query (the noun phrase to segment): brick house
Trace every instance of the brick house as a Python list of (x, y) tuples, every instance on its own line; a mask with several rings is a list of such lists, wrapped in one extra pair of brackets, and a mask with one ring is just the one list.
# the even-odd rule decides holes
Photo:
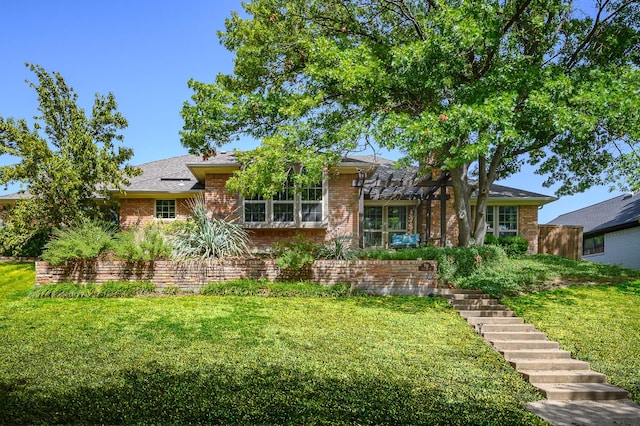
[[(186, 218), (189, 213), (185, 200), (198, 194), (203, 194), (208, 207), (213, 215), (224, 218), (236, 218), (250, 233), (251, 243), (257, 251), (268, 249), (274, 241), (300, 234), (311, 240), (324, 241), (337, 237), (349, 238), (352, 246), (387, 247), (394, 234), (420, 234), (420, 241), (428, 244), (457, 245), (457, 226), (453, 209), (452, 188), (446, 185), (446, 179), (420, 176), (417, 168), (393, 169), (393, 161), (371, 156), (351, 156), (326, 172), (324, 179), (313, 187), (297, 189), (286, 187), (273, 198), (268, 200), (257, 197), (247, 198), (228, 192), (225, 187), (226, 181), (240, 166), (232, 152), (222, 152), (206, 161), (197, 156), (187, 155), (151, 162), (139, 166), (144, 173), (133, 178), (125, 193), (114, 193), (120, 202), (120, 223), (122, 227), (141, 226), (156, 220), (167, 221)], [(529, 241), (529, 252), (538, 253), (538, 208), (556, 198), (494, 184), (491, 190), (487, 214), (488, 230), (498, 236), (519, 235)]]

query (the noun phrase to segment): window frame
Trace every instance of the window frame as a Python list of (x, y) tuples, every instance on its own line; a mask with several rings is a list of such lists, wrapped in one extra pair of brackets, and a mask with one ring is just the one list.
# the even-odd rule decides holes
[[(520, 209), (518, 205), (490, 205), (486, 207), (485, 220), (487, 228), (486, 233), (491, 234), (496, 238), (510, 236), (518, 236), (520, 231), (519, 226), (519, 221)], [(501, 223), (504, 223), (503, 218), (507, 215), (501, 212), (501, 209), (515, 209), (515, 229), (503, 229)]]
[[(415, 205), (411, 204), (369, 204), (364, 206), (363, 217), (363, 243), (365, 248), (387, 248), (391, 242), (391, 236), (398, 234), (403, 235), (414, 232), (409, 232), (410, 220), (410, 213), (411, 209), (415, 209)], [(399, 221), (403, 224), (403, 227), (394, 229), (389, 226), (389, 214), (391, 209), (404, 209), (404, 220)], [(367, 209), (379, 209), (380, 213), (376, 218), (380, 217), (380, 227), (375, 227), (367, 226)], [(380, 245), (370, 244), (366, 241), (380, 241)], [(370, 238), (375, 235), (379, 238)]]
[[(173, 220), (177, 218), (177, 203), (176, 199), (155, 199), (154, 206), (154, 218), (161, 220)], [(170, 207), (166, 212), (168, 215), (166, 218), (164, 215), (165, 213), (165, 206), (161, 206), (159, 210), (159, 204), (165, 203), (168, 202), (172, 202), (173, 204), (172, 213)], [(171, 218), (171, 214), (173, 215)]]
[[(582, 255), (585, 256), (600, 255), (604, 254), (605, 250), (605, 246), (606, 242), (605, 233), (600, 233), (587, 237), (583, 237), (583, 242)], [(593, 240), (594, 242), (593, 246), (588, 248), (587, 240)], [(601, 243), (596, 242), (596, 239), (601, 239)]]
[[(273, 197), (266, 199), (259, 197), (242, 197), (242, 212), (243, 226), (250, 228), (321, 228), (327, 226), (328, 198), (328, 177), (326, 173), (320, 182), (314, 186), (297, 189), (294, 185), (292, 179), (289, 179), (285, 187)], [(265, 216), (263, 221), (250, 221), (246, 220), (246, 206), (253, 203), (254, 204), (264, 203)], [(293, 206), (293, 221), (282, 220), (278, 220), (278, 214), (276, 206)], [(311, 205), (319, 207), (319, 212), (311, 213), (316, 215), (317, 220), (305, 220), (303, 208)], [(303, 196), (303, 192), (313, 190), (316, 198), (320, 195), (318, 200), (305, 200)]]

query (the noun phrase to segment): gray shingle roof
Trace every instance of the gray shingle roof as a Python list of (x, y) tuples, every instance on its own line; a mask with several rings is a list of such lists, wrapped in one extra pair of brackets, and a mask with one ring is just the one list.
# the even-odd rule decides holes
[(549, 222), (549, 224), (556, 225), (582, 225), (585, 234), (623, 228), (627, 227), (640, 226), (640, 192), (632, 195), (628, 194), (615, 197), (610, 199), (590, 206), (561, 215)]

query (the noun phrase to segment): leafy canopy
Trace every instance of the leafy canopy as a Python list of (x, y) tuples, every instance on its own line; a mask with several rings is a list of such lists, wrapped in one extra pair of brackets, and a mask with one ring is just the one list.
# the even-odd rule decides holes
[[(219, 35), (224, 46), (236, 55), (233, 75), (219, 74), (213, 84), (189, 81), (194, 94), (182, 111), (185, 122), (181, 142), (192, 151), (213, 155), (216, 147), (246, 135), (262, 140), (262, 146), (242, 157), (247, 166), (232, 180), (231, 188), (258, 192), (283, 182), (286, 170), (298, 161), (313, 171), (365, 146), (401, 149), (406, 155), (405, 161), (422, 164), (426, 174), (432, 167), (446, 169), (451, 175), (461, 244), (482, 243), (485, 230), (484, 211), (490, 186), (497, 179), (518, 172), (525, 161), (537, 166), (537, 172), (546, 176), (546, 185), (558, 184), (558, 195), (576, 193), (596, 184), (616, 183), (640, 188), (640, 162), (637, 147), (640, 137), (639, 6), (636, 0), (598, 0), (581, 10), (570, 0), (497, 0), (481, 2), (418, 0), (255, 0), (245, 4), (246, 18), (234, 12)], [(471, 195), (477, 190), (477, 214), (471, 215)]]
[(119, 132), (127, 126), (127, 121), (116, 109), (117, 105), (113, 93), (103, 96), (96, 94), (90, 117), (77, 104), (78, 95), (66, 83), (59, 73), (49, 73), (39, 65), (26, 65), (35, 75), (38, 82), (30, 82), (30, 86), (37, 92), (40, 116), (35, 116), (31, 127), (25, 119), (7, 118), (0, 116), (0, 154), (16, 159), (15, 163), (0, 167), (0, 184), (19, 183), (26, 197), (17, 202), (5, 220), (5, 248), (20, 246), (43, 227), (54, 225), (67, 225), (83, 218), (113, 219), (113, 207), (109, 190), (123, 188), (127, 183), (127, 178), (136, 175), (138, 171), (125, 163), (134, 155), (132, 149), (115, 146), (124, 139)]

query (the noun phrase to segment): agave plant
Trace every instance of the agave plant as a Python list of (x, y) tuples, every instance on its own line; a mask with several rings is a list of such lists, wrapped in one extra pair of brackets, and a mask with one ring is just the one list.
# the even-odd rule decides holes
[(174, 257), (180, 260), (217, 258), (229, 256), (240, 256), (249, 253), (248, 234), (234, 219), (227, 219), (211, 218), (207, 216), (206, 203), (203, 196), (198, 196), (186, 201), (192, 217), (175, 233), (171, 239)]

